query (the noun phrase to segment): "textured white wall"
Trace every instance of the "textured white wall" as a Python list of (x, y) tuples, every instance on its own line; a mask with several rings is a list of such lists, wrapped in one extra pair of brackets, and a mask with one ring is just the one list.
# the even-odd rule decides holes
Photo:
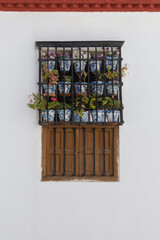
[[(159, 148), (160, 128), (159, 124), (160, 120), (159, 95), (160, 87), (160, 13), (8, 13), (0, 12), (0, 80), (1, 84), (0, 99), (1, 108), (0, 133), (0, 159), (1, 163), (0, 172), (0, 239), (5, 240), (97, 240), (118, 240), (155, 240), (159, 239), (160, 205), (160, 159)], [(125, 62), (130, 64), (129, 76), (124, 81), (123, 96), (125, 108), (124, 115), (125, 123), (120, 129), (120, 182), (116, 183), (64, 182), (40, 182), (41, 174), (41, 128), (38, 124), (38, 114), (30, 109), (26, 105), (28, 94), (37, 90), (38, 72), (38, 53), (35, 47), (35, 40), (125, 40), (122, 54)]]

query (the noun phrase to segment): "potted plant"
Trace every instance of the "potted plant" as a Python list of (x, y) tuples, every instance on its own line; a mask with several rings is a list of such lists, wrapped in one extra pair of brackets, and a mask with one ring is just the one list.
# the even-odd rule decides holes
[(84, 59), (87, 59), (87, 53), (83, 53), (85, 52), (81, 50), (81, 51), (78, 49), (74, 49), (73, 52), (73, 60), (75, 71), (76, 72), (84, 72), (86, 64), (86, 60)]
[[(91, 72), (93, 72), (94, 74), (94, 72), (102, 70), (101, 69), (101, 67), (103, 59), (103, 53), (96, 55), (92, 55), (90, 62), (90, 66)], [(92, 59), (93, 57), (93, 61)], [(97, 62), (97, 66), (96, 64)]]
[(43, 64), (42, 67), (42, 72), (43, 80), (46, 81), (48, 80), (49, 82), (47, 86), (47, 84), (43, 85), (44, 90), (47, 95), (47, 93), (51, 94), (55, 94), (56, 90), (56, 86), (58, 81), (59, 81), (59, 74), (58, 70), (49, 70), (48, 66), (46, 65), (48, 64)]
[(93, 122), (104, 122), (104, 108), (102, 104), (102, 100), (104, 99), (100, 98), (96, 98), (96, 94), (92, 94), (94, 95), (90, 95), (90, 99), (89, 106), (90, 104), (91, 111)]
[(74, 105), (76, 109), (77, 108), (74, 112), (74, 121), (77, 122), (92, 122), (92, 117), (90, 113), (91, 112), (87, 110), (89, 106), (89, 96), (88, 98), (87, 94), (83, 94), (81, 93), (79, 97), (78, 95), (74, 101)]
[(60, 121), (63, 121), (68, 122), (70, 120), (71, 114), (71, 105), (66, 103), (61, 102), (57, 102), (56, 107), (58, 110), (58, 114)]
[[(108, 70), (106, 74), (105, 75), (108, 81), (107, 82), (106, 87), (108, 95), (112, 95), (116, 96), (118, 94), (119, 84), (119, 80), (118, 82), (119, 76), (119, 72), (117, 70), (113, 71), (111, 71), (108, 67), (107, 71)], [(125, 64), (125, 65), (121, 70), (121, 75), (123, 78), (126, 74), (127, 69), (128, 70), (127, 64)]]
[(93, 94), (97, 94), (99, 97), (99, 95), (103, 95), (104, 85), (104, 80), (103, 82), (104, 74), (99, 71), (97, 71), (97, 77), (98, 81), (92, 81), (91, 84)]
[(63, 53), (65, 54), (61, 53), (58, 53), (58, 60), (61, 72), (62, 71), (68, 72), (70, 71), (71, 63), (71, 54), (68, 52)]
[(69, 94), (70, 92), (72, 77), (73, 76), (65, 76), (62, 82), (61, 80), (58, 84), (59, 90), (61, 95), (62, 94)]
[(120, 113), (120, 107), (121, 105), (119, 100), (114, 100), (114, 96), (112, 96), (112, 100), (111, 98), (109, 102), (108, 100), (106, 114), (108, 121), (109, 122), (118, 122), (118, 118)]
[(83, 71), (80, 76), (80, 73), (77, 72), (77, 74), (79, 78), (79, 82), (76, 82), (75, 85), (75, 89), (77, 94), (82, 94), (80, 93), (85, 94), (86, 93), (88, 84), (87, 85), (87, 81), (86, 83), (85, 81), (87, 77), (88, 73), (84, 71), (84, 73)]
[(108, 68), (114, 70), (116, 70), (117, 66), (117, 62), (119, 55), (119, 49), (117, 48), (113, 50), (113, 54), (112, 51), (109, 49), (111, 48), (106, 48), (105, 57), (105, 65), (107, 70)]
[[(52, 53), (49, 49), (48, 54), (47, 52), (43, 52), (42, 55), (42, 60), (48, 60), (46, 59), (50, 60), (52, 60), (48, 62), (48, 68), (50, 71), (54, 70), (55, 66), (55, 63), (56, 55), (53, 51)], [(42, 65), (47, 63), (46, 62), (46, 61), (42, 61)]]
[[(47, 103), (47, 101), (41, 97), (39, 93), (36, 95), (34, 92), (31, 96), (30, 94), (29, 97), (30, 99), (28, 104), (27, 105), (31, 108), (35, 110), (35, 109), (43, 111), (41, 112), (43, 120), (43, 121), (47, 121), (47, 109), (46, 111), (47, 107), (46, 109)], [(48, 110), (48, 121), (54, 121), (55, 114), (55, 110)], [(50, 109), (49, 105), (48, 108), (49, 109)]]

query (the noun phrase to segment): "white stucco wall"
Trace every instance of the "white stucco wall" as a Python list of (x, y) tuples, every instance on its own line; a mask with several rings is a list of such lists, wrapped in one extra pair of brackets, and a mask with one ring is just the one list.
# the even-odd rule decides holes
[[(159, 224), (160, 220), (160, 140), (160, 113), (159, 102), (160, 80), (160, 13), (8, 13), (0, 12), (0, 104), (1, 108), (0, 129), (0, 215), (0, 239), (5, 240), (104, 240), (156, 240), (160, 238)], [(125, 40), (122, 54), (125, 62), (130, 64), (129, 76), (124, 79), (123, 96), (125, 108), (124, 115), (125, 123), (120, 129), (120, 182), (115, 183), (89, 182), (41, 182), (41, 128), (38, 124), (38, 114), (27, 107), (28, 94), (38, 90), (38, 63), (37, 59), (38, 55), (34, 45), (36, 40), (121, 40)]]

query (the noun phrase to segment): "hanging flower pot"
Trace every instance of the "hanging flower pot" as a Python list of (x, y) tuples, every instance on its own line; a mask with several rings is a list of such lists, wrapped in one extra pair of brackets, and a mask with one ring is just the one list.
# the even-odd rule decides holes
[[(48, 110), (48, 121), (54, 121), (55, 115), (55, 110)], [(47, 110), (45, 110), (41, 112), (43, 120), (43, 121), (47, 121)]]
[(65, 94), (63, 93), (68, 94), (70, 92), (71, 84), (70, 82), (65, 82), (65, 85), (63, 81), (59, 81), (61, 82), (58, 82), (58, 86), (59, 88), (60, 94)]
[(105, 66), (107, 70), (113, 69), (115, 71), (117, 67), (117, 61), (118, 57), (113, 57), (113, 67), (112, 64), (112, 57), (111, 56), (107, 56), (106, 58), (105, 56)]
[(118, 93), (118, 88), (119, 82), (117, 81), (113, 81), (113, 88), (112, 85), (112, 81), (108, 81), (106, 85), (106, 87), (108, 95), (112, 95), (116, 96)]
[(69, 121), (71, 116), (71, 110), (69, 109), (63, 110), (65, 109), (59, 109), (58, 112), (58, 114), (60, 121), (64, 121), (64, 110), (65, 112), (65, 121)]
[(45, 93), (54, 94), (55, 94), (56, 90), (56, 85), (52, 85), (46, 86), (48, 85), (43, 85), (43, 86)]
[(77, 122), (81, 122), (79, 121), (86, 122), (90, 122), (88, 121), (92, 122), (92, 116), (90, 113), (90, 120), (89, 117), (89, 111), (83, 111), (83, 115), (81, 118), (79, 115), (75, 110), (74, 113), (74, 121)]
[(109, 123), (110, 122), (118, 122), (118, 120), (120, 112), (119, 110), (114, 110), (114, 112), (113, 114), (113, 110), (106, 110), (106, 115)]
[(60, 70), (62, 71), (69, 72), (70, 71), (71, 63), (71, 58), (66, 56), (64, 58), (63, 56), (58, 58), (60, 59), (58, 60), (59, 62)]
[(102, 95), (103, 95), (104, 86), (104, 82), (102, 81), (94, 81), (90, 83), (92, 84), (91, 85), (93, 94)]
[[(93, 122), (104, 122), (104, 109), (100, 110), (93, 110), (91, 111)], [(97, 118), (98, 116), (98, 120)]]
[(81, 84), (78, 82), (76, 82), (75, 85), (75, 89), (77, 94), (81, 94), (79, 93), (85, 94), (87, 90), (88, 84), (85, 82), (81, 82)]
[(91, 60), (90, 62), (90, 66), (91, 72), (101, 71), (99, 70), (101, 70), (102, 60), (97, 60), (97, 68), (96, 65), (96, 61), (95, 60)]
[(80, 61), (76, 60), (78, 61), (74, 61), (74, 64), (75, 72), (83, 72), (85, 70), (86, 62), (85, 60), (81, 60), (81, 64), (80, 65)]
[(50, 71), (54, 70), (55, 66), (55, 61), (49, 61), (48, 66), (49, 71)]

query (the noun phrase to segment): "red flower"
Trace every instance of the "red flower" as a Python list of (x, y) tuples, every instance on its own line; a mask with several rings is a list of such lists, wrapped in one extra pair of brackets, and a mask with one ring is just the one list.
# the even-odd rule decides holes
[(33, 102), (31, 99), (30, 102)]
[(50, 99), (54, 101), (54, 102), (58, 100), (56, 98), (52, 98)]

